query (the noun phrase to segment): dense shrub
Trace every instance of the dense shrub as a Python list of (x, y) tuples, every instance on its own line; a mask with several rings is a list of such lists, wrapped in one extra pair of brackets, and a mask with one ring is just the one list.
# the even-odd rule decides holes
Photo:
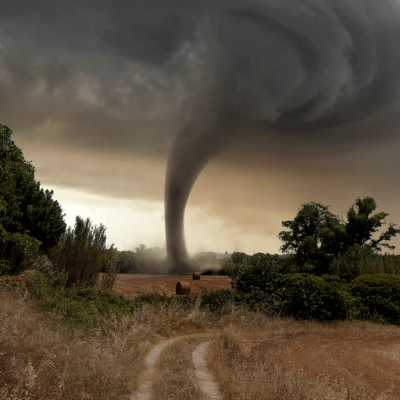
[(125, 315), (131, 315), (135, 308), (134, 301), (106, 289), (96, 288), (70, 288), (64, 289), (67, 279), (66, 275), (50, 268), (43, 273), (36, 271), (27, 271), (28, 278), (24, 280), (32, 296), (37, 302), (38, 307), (46, 311), (52, 312), (63, 317), (63, 322), (71, 327), (79, 326), (85, 329), (100, 328), (105, 327), (108, 320), (119, 320)]
[(252, 261), (255, 265), (250, 265), (246, 262), (238, 267), (233, 276), (233, 286), (237, 291), (248, 295), (246, 301), (251, 307), (266, 308), (282, 315), (305, 319), (330, 320), (338, 319), (342, 320), (355, 315), (355, 306), (346, 284), (337, 277), (328, 275), (320, 277), (308, 274), (281, 274), (281, 264), (276, 256), (266, 255)]
[(75, 229), (69, 228), (61, 238), (57, 246), (50, 251), (49, 256), (53, 266), (58, 272), (68, 273), (67, 287), (79, 286), (84, 287), (94, 287), (98, 282), (99, 273), (103, 272), (110, 275), (101, 281), (101, 286), (111, 289), (116, 277), (117, 252), (113, 246), (107, 248), (106, 241), (105, 226), (101, 224), (98, 226), (92, 226), (90, 219), (84, 220), (80, 217), (76, 217)]
[(118, 254), (118, 267), (119, 273), (126, 274), (142, 273), (141, 272), (141, 271), (138, 258), (135, 252), (131, 251), (119, 251)]
[[(18, 232), (12, 234), (6, 231), (0, 223), (0, 263), (4, 267), (0, 269), (0, 275), (6, 273), (15, 274), (25, 268), (31, 258), (36, 256), (39, 252), (39, 249), (41, 242), (33, 238), (27, 233), (22, 234)], [(3, 268), (5, 272), (1, 272)]]
[(278, 276), (274, 283), (274, 290), (271, 296), (271, 303), (274, 310), (284, 315), (302, 319), (331, 320), (343, 320), (354, 317), (356, 312), (354, 302), (350, 294), (347, 289), (347, 285), (338, 278), (328, 275), (324, 275), (320, 277), (306, 274), (288, 274)]
[(272, 283), (276, 278), (276, 274), (280, 272), (280, 264), (277, 256), (263, 255), (264, 256), (253, 257), (249, 259), (245, 259), (242, 264), (236, 264), (230, 276), (233, 280), (232, 287), (242, 293), (250, 293), (254, 291), (262, 291), (270, 294), (272, 289), (273, 291)]
[(248, 297), (243, 294), (229, 289), (223, 289), (219, 290), (212, 290), (208, 292), (204, 291), (201, 295), (201, 306), (213, 312), (222, 312), (228, 308), (236, 305), (245, 306), (247, 305), (246, 301), (246, 297)]
[(339, 276), (344, 279), (350, 281), (362, 275), (367, 274), (388, 273), (386, 274), (400, 275), (400, 256), (386, 254), (382, 255), (374, 253), (369, 247), (363, 247), (355, 245), (344, 254), (340, 254), (332, 260), (330, 271), (334, 274)]
[(374, 321), (393, 324), (400, 324), (400, 276), (383, 274), (366, 275), (362, 275), (350, 283), (350, 289), (352, 294), (356, 299), (361, 317), (367, 319)]

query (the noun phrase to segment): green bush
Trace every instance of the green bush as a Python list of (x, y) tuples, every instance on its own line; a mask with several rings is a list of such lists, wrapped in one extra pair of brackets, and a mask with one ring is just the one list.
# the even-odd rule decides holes
[(67, 287), (92, 287), (98, 284), (98, 279), (99, 273), (103, 272), (107, 275), (102, 280), (101, 284), (103, 288), (111, 289), (116, 277), (116, 264), (118, 255), (116, 250), (113, 246), (107, 247), (106, 242), (105, 225), (96, 226), (92, 226), (90, 219), (84, 220), (78, 216), (75, 225), (74, 229), (69, 228), (59, 241), (58, 245), (49, 252), (49, 258), (55, 270), (68, 274)]
[(118, 255), (117, 265), (119, 273), (126, 274), (130, 274), (141, 273), (141, 271), (138, 258), (135, 252), (131, 251), (120, 251), (119, 250)]
[(22, 234), (17, 232), (12, 234), (6, 231), (0, 223), (0, 260), (2, 260), (3, 265), (8, 264), (7, 273), (14, 274), (21, 271), (28, 264), (30, 259), (34, 257), (38, 254), (41, 242), (33, 238), (27, 233)]
[(355, 245), (348, 250), (345, 254), (340, 254), (332, 260), (330, 267), (330, 271), (334, 274), (339, 276), (344, 279), (350, 281), (362, 275), (369, 274), (367, 275), (382, 273), (397, 275), (400, 275), (400, 256), (386, 254), (382, 255), (374, 253), (368, 246), (363, 246)]
[(105, 289), (93, 288), (71, 288), (63, 289), (67, 278), (64, 274), (50, 269), (46, 272), (30, 271), (26, 272), (27, 277), (26, 282), (30, 292), (37, 302), (37, 304), (42, 310), (53, 312), (63, 317), (63, 323), (75, 329), (75, 327), (86, 330), (90, 330), (94, 328), (102, 328), (106, 325), (108, 320), (113, 319), (120, 320), (123, 316), (132, 314), (135, 308), (135, 302), (122, 296)]
[(283, 315), (301, 319), (332, 320), (343, 320), (354, 317), (356, 313), (355, 304), (348, 290), (347, 284), (336, 277), (328, 275), (318, 276), (306, 274), (289, 274), (277, 276), (273, 284), (273, 293), (271, 293), (271, 306), (277, 312)]
[(363, 275), (354, 280), (350, 284), (351, 294), (356, 298), (357, 304), (362, 318), (374, 321), (391, 324), (400, 324), (400, 277), (393, 275), (380, 273), (372, 275)]
[(245, 259), (242, 264), (236, 264), (230, 275), (232, 279), (232, 288), (244, 293), (250, 293), (256, 291), (261, 291), (269, 294), (273, 289), (273, 283), (277, 275), (280, 271), (280, 264), (277, 256), (263, 255), (264, 256), (253, 257), (249, 259)]
[(246, 297), (244, 294), (228, 289), (222, 289), (218, 290), (204, 291), (201, 295), (201, 306), (213, 312), (219, 313), (232, 306), (238, 305), (244, 307), (247, 305), (246, 301)]
[(5, 276), (7, 275), (10, 270), (10, 264), (8, 260), (0, 260), (0, 277)]
[(304, 319), (331, 320), (342, 320), (355, 316), (355, 304), (348, 290), (347, 284), (337, 277), (330, 275), (324, 275), (320, 277), (304, 273), (286, 274), (281, 273), (281, 264), (276, 256), (266, 255), (251, 260), (252, 265), (247, 261), (243, 264), (239, 265), (232, 277), (233, 281), (232, 286), (239, 292), (247, 295), (246, 302), (251, 308), (268, 309), (281, 315)]

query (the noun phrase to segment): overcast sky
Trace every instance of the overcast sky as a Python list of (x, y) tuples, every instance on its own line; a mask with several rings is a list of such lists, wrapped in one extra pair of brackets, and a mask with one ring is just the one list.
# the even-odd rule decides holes
[[(400, 222), (400, 134), (399, 130), (400, 42), (400, 4), (399, 0), (327, 0), (210, 0), (194, 1), (136, 0), (56, 1), (0, 0), (0, 121), (14, 132), (13, 139), (36, 168), (36, 177), (44, 187), (54, 189), (54, 196), (64, 208), (69, 226), (78, 214), (107, 226), (108, 238), (121, 250), (132, 249), (139, 244), (163, 246), (165, 241), (163, 196), (168, 155), (177, 133), (188, 118), (202, 121), (217, 113), (239, 123), (239, 134), (224, 137), (222, 148), (207, 164), (196, 182), (189, 199), (185, 222), (188, 252), (211, 251), (279, 252), (281, 222), (294, 217), (301, 203), (315, 201), (331, 206), (332, 212), (344, 215), (357, 197), (374, 196), (380, 211), (389, 212), (388, 222)], [(394, 243), (400, 252), (400, 237)]]

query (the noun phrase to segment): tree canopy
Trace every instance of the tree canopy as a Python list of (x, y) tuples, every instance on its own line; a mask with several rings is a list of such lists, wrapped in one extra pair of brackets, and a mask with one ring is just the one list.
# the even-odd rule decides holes
[(388, 214), (384, 212), (373, 214), (377, 207), (375, 200), (369, 196), (362, 199), (357, 199), (347, 212), (347, 222), (330, 212), (329, 207), (315, 202), (303, 204), (300, 208), (294, 220), (283, 221), (282, 225), (289, 230), (280, 232), (278, 237), (284, 242), (281, 247), (282, 253), (292, 253), (298, 266), (311, 265), (320, 273), (326, 272), (332, 258), (350, 251), (354, 246), (367, 248), (374, 252), (380, 252), (383, 248), (394, 249), (394, 246), (390, 245), (390, 240), (400, 232), (393, 223), (389, 223), (387, 230), (376, 237), (379, 229), (383, 225)]
[(53, 199), (53, 191), (43, 190), (35, 179), (35, 169), (30, 162), (26, 161), (22, 152), (11, 139), (12, 131), (6, 126), (0, 124), (0, 224), (5, 232), (11, 235), (15, 234), (26, 235), (41, 242), (42, 250), (47, 251), (56, 245), (61, 235), (65, 232), (66, 226), (62, 209), (58, 202)]

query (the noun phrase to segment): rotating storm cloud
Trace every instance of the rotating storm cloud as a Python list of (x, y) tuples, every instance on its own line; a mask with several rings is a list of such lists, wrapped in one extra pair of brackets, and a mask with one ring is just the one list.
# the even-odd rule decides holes
[(200, 171), (225, 143), (253, 129), (266, 134), (277, 129), (283, 136), (289, 131), (301, 135), (319, 129), (324, 134), (323, 128), (357, 121), (397, 105), (399, 90), (400, 9), (397, 1), (376, 2), (372, 1), (266, 1), (221, 3), (221, 7), (199, 22), (193, 51), (188, 54), (189, 62), (197, 63), (198, 76), (195, 89), (189, 91), (194, 94), (186, 114), (186, 118), (175, 140), (169, 159), (165, 193), (167, 247), (170, 260), (175, 272), (182, 272), (188, 263), (183, 231), (185, 206), (192, 187)]
[[(267, 148), (270, 138), (296, 144), (303, 138), (311, 143), (359, 140), (381, 130), (379, 141), (399, 134), (393, 128), (398, 122), (400, 74), (400, 0), (230, 0), (174, 1), (142, 0), (129, 3), (123, 0), (81, 2), (72, 0), (67, 4), (42, 0), (34, 4), (18, 0), (4, 8), (0, 17), (0, 111), (18, 126), (32, 128), (44, 123), (49, 117), (65, 125), (63, 132), (67, 141), (111, 148), (117, 143), (136, 154), (164, 152), (164, 147), (170, 147), (165, 184), (165, 214), (167, 250), (171, 272), (180, 273), (190, 269), (184, 234), (184, 212), (191, 190), (203, 168), (232, 142), (243, 142), (251, 132), (259, 139), (260, 149)], [(24, 116), (15, 112), (24, 106)]]

